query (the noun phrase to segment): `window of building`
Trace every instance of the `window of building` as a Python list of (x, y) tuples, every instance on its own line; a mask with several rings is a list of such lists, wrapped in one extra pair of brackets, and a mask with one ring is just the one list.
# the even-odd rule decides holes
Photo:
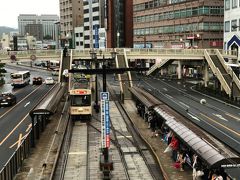
[(231, 31), (233, 32), (237, 31), (237, 19), (235, 19), (231, 21)]
[(79, 37), (79, 33), (76, 33), (76, 37)]
[(225, 32), (230, 32), (230, 21), (226, 21), (225, 24)]
[(94, 16), (93, 19), (93, 21), (99, 20), (99, 16)]
[(93, 12), (98, 12), (99, 11), (99, 7), (94, 7), (93, 10)]
[(76, 46), (79, 46), (79, 42), (76, 42)]
[(90, 48), (90, 44), (86, 44), (85, 43), (84, 48)]
[(238, 4), (237, 0), (232, 0), (232, 8), (237, 8)]
[(230, 0), (225, 0), (225, 10), (229, 10), (230, 8)]
[(89, 26), (84, 26), (84, 28), (85, 32), (87, 30), (89, 30)]

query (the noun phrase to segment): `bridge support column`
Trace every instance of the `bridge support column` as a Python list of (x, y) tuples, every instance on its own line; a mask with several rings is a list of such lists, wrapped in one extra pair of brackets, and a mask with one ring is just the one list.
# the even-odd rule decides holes
[(178, 67), (177, 71), (178, 75), (178, 79), (182, 79), (182, 63), (179, 59), (178, 63)]
[(204, 87), (208, 87), (209, 78), (208, 65), (206, 62), (204, 65)]

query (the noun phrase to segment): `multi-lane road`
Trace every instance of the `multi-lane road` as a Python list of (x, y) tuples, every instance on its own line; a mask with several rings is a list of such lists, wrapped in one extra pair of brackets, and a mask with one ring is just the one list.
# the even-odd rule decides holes
[[(191, 85), (174, 80), (160, 79), (154, 78), (150, 78), (144, 77), (140, 83), (145, 88), (151, 91), (154, 95), (167, 104), (171, 106), (178, 111), (185, 114), (190, 120), (226, 144), (238, 153), (240, 153), (240, 107), (230, 105), (224, 102), (217, 99), (212, 98), (194, 90)], [(206, 100), (206, 104), (200, 102), (202, 98)]]
[[(0, 88), (1, 91), (11, 91), (15, 94), (17, 98), (17, 102), (14, 106), (8, 107), (0, 108), (0, 152), (1, 156), (0, 161), (0, 169), (1, 169), (21, 143), (26, 136), (31, 130), (31, 121), (29, 113), (39, 102), (51, 89), (53, 87), (45, 84), (38, 86), (29, 85), (25, 87), (17, 89), (12, 89), (9, 84), (8, 73), (7, 75), (6, 80), (7, 84), (6, 84)], [(44, 73), (36, 71), (31, 71), (31, 75), (32, 77), (36, 76), (40, 76), (44, 77), (48, 75), (48, 73)], [(14, 70), (7, 68), (7, 72), (10, 72)], [(21, 69), (17, 68), (19, 70), (23, 70)], [(40, 74), (45, 74), (43, 76)]]

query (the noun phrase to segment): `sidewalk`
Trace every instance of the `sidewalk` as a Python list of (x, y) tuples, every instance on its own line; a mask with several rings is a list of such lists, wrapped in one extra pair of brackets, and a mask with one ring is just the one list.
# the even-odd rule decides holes
[(152, 133), (150, 129), (148, 129), (148, 124), (137, 114), (137, 110), (135, 104), (132, 100), (125, 100), (124, 103), (124, 108), (131, 119), (131, 120), (136, 128), (138, 129), (139, 133), (142, 137), (149, 145), (152, 148), (156, 155), (159, 162), (161, 168), (164, 174), (164, 177), (169, 180), (192, 180), (192, 171), (191, 169), (187, 169), (184, 171), (180, 171), (180, 170), (173, 167), (174, 162), (171, 157), (171, 153), (163, 153), (167, 146), (161, 139), (160, 137), (156, 137), (152, 138), (151, 135)]

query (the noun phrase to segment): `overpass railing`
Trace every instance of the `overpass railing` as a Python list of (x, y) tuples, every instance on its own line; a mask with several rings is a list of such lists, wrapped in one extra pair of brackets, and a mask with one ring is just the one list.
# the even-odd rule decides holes
[[(115, 51), (119, 54), (124, 54), (124, 49), (126, 52), (126, 54), (128, 58), (135, 58), (133, 57), (139, 58), (144, 55), (147, 56), (155, 56), (166, 55), (176, 57), (200, 57), (198, 56), (204, 57), (204, 51), (205, 49), (186, 49), (156, 48), (114, 48), (116, 49), (111, 48), (107, 48), (105, 49), (94, 49), (98, 56), (99, 55), (105, 55), (106, 57), (110, 56), (111, 58), (111, 54), (114, 50)], [(32, 55), (35, 55), (37, 59), (38, 58), (60, 58), (61, 56), (61, 51), (63, 50), (40, 50), (18, 51), (11, 51), (1, 50), (0, 53), (0, 60), (10, 60), (10, 55), (15, 55), (17, 60), (18, 59), (28, 59), (30, 60)], [(92, 49), (87, 48), (85, 49), (81, 49), (79, 50), (75, 49), (71, 50), (72, 52), (73, 58), (75, 58), (82, 57), (91, 59), (90, 50)], [(237, 52), (235, 51), (227, 51), (219, 49), (220, 54), (221, 54), (225, 57), (229, 57), (236, 58), (237, 56)], [(209, 54), (213, 53), (215, 49), (207, 49), (206, 50)]]
[[(0, 51), (0, 60), (10, 60), (11, 58), (11, 56), (15, 56), (16, 60), (25, 59), (34, 60), (40, 58), (60, 58), (61, 56), (61, 50), (37, 50), (19, 51), (2, 51), (4, 50)], [(35, 57), (31, 56), (34, 55)]]

